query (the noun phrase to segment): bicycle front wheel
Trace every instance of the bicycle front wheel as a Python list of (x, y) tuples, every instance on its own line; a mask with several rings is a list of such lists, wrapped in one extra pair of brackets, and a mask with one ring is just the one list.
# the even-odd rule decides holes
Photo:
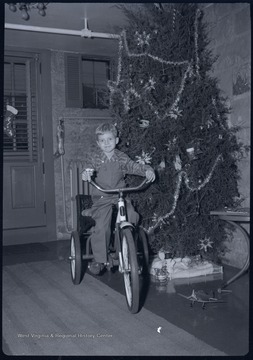
[(122, 250), (123, 270), (125, 290), (126, 299), (128, 307), (131, 313), (137, 313), (139, 309), (139, 280), (138, 265), (136, 249), (132, 233), (130, 229), (126, 228), (122, 230)]

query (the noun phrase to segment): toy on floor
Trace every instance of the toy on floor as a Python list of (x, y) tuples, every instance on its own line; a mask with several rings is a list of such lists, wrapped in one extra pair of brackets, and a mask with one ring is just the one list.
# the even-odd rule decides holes
[(223, 303), (225, 302), (216, 298), (214, 292), (212, 292), (212, 296), (210, 296), (207, 292), (206, 294), (203, 290), (195, 291), (193, 288), (192, 294), (189, 296), (184, 295), (180, 293), (177, 294), (185, 298), (190, 301), (191, 301), (190, 306), (193, 307), (194, 303), (197, 302), (202, 304), (202, 309), (205, 309), (206, 304), (209, 303)]

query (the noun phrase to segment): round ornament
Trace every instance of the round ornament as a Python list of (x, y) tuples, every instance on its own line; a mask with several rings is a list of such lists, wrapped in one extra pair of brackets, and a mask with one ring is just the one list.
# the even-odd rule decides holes
[(167, 74), (163, 74), (161, 77), (161, 82), (163, 83), (167, 83), (168, 81), (168, 75)]

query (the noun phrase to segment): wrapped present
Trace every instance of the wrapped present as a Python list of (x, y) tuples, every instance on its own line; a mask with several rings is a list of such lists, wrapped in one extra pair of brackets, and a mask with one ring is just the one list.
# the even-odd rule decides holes
[(162, 270), (166, 269), (166, 274), (168, 279), (184, 278), (188, 278), (201, 276), (205, 276), (211, 274), (223, 273), (223, 267), (215, 264), (209, 261), (205, 261), (201, 260), (198, 256), (190, 258), (190, 257), (179, 258), (169, 259), (161, 259), (159, 255), (152, 259), (150, 266), (150, 274), (156, 276), (161, 273)]

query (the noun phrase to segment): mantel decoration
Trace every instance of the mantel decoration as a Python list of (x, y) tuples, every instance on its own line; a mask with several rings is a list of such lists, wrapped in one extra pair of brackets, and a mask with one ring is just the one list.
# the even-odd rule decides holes
[(27, 21), (30, 17), (29, 12), (34, 9), (37, 9), (39, 14), (42, 16), (46, 16), (46, 11), (48, 3), (9, 3), (9, 10), (13, 11), (11, 12), (17, 12), (15, 11), (20, 10), (22, 19)]

